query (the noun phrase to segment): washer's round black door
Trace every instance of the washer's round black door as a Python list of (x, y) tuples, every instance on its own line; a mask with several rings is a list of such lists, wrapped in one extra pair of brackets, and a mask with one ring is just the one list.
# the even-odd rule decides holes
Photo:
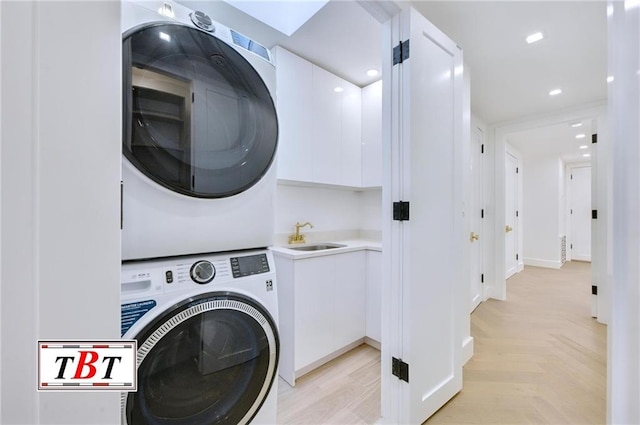
[(204, 198), (217, 198), (235, 195), (251, 187), (261, 179), (272, 164), (276, 150), (278, 134), (277, 115), (271, 95), (262, 78), (243, 56), (224, 42), (209, 33), (177, 23), (155, 23), (126, 32), (123, 38), (123, 153), (132, 164), (157, 183), (175, 192), (190, 196)]
[(259, 410), (267, 396), (276, 376), (279, 347), (277, 331), (269, 313), (260, 305), (245, 297), (233, 294), (209, 293), (187, 301), (153, 322), (138, 337), (138, 391), (128, 394), (123, 412), (127, 425), (138, 425), (173, 424), (177, 425), (238, 424), (248, 423)]

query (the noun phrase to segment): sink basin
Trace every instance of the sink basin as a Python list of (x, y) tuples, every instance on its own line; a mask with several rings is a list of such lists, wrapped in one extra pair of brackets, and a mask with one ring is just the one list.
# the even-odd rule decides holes
[(347, 246), (346, 245), (330, 243), (320, 243), (316, 244), (312, 244), (296, 246), (288, 246), (287, 248), (298, 251), (316, 251), (332, 249), (339, 248)]

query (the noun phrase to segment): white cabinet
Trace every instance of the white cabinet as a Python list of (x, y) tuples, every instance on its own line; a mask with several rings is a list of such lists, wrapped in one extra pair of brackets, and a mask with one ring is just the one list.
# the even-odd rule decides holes
[(311, 164), (313, 160), (312, 139), (310, 135), (313, 119), (311, 100), (313, 96), (312, 74), (313, 68), (312, 64), (282, 48), (275, 49), (277, 60), (277, 98), (276, 102), (279, 122), (278, 159), (278, 177), (283, 179), (307, 181), (312, 181), (313, 177)]
[(342, 103), (341, 116), (341, 172), (342, 184), (349, 186), (358, 187), (362, 186), (362, 97), (360, 88), (350, 83), (344, 82), (342, 95), (341, 99)]
[(309, 371), (342, 353), (343, 349), (364, 339), (366, 323), (366, 251), (363, 250), (295, 260), (281, 256), (275, 251), (280, 317), (280, 376), (294, 386), (296, 377)]
[(366, 330), (366, 251), (357, 251), (334, 256), (336, 273), (334, 293), (334, 348), (338, 349), (348, 345), (364, 337)]
[(341, 148), (341, 93), (337, 93), (335, 89), (342, 86), (343, 82), (336, 76), (318, 67), (313, 65), (312, 77), (313, 85), (313, 98), (306, 100), (311, 102), (312, 123), (308, 136), (312, 141), (312, 149), (313, 153), (312, 164), (313, 176), (311, 180), (318, 183), (341, 184), (340, 162)]
[(382, 82), (381, 80), (362, 88), (362, 187), (380, 187), (382, 184)]
[(276, 58), (277, 98), (276, 102), (279, 120), (278, 178), (293, 181), (358, 187), (362, 184), (361, 160), (362, 109), (360, 88), (278, 46), (274, 50)]
[(367, 252), (367, 273), (366, 284), (367, 288), (366, 309), (366, 336), (376, 342), (381, 343), (381, 290), (382, 282), (381, 278), (382, 270), (382, 257), (381, 252), (371, 250)]
[(335, 256), (325, 256), (295, 261), (294, 270), (294, 323), (295, 371), (331, 353), (334, 346), (334, 312), (335, 260)]

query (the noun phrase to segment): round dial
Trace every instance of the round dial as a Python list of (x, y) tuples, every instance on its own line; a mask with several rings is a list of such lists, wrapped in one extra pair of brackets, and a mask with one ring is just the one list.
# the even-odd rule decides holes
[(193, 281), (199, 284), (205, 284), (211, 282), (215, 276), (215, 268), (212, 263), (206, 260), (200, 260), (193, 264), (190, 271), (190, 275)]

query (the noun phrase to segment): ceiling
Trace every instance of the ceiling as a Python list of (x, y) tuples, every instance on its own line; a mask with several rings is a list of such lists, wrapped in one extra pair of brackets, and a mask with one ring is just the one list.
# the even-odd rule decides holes
[[(508, 122), (605, 101), (607, 93), (606, 1), (415, 1), (409, 2), (396, 2), (404, 8), (411, 4), (463, 48), (466, 66), (471, 73), (471, 111), (489, 125)], [(189, 7), (210, 13), (213, 18), (226, 24), (269, 47), (279, 45), (360, 86), (366, 85), (381, 77), (367, 77), (366, 71), (372, 68), (381, 69), (382, 25), (355, 1), (331, 0), (289, 38), (221, 1), (182, 1)], [(525, 36), (541, 30), (546, 36), (542, 41), (530, 45), (525, 42)], [(559, 87), (564, 92), (557, 96), (549, 96), (549, 91)], [(558, 131), (554, 140), (567, 136)], [(540, 150), (545, 143), (537, 143)]]
[[(586, 162), (591, 162), (591, 119), (584, 119), (544, 127), (536, 128), (518, 132), (511, 133), (507, 135), (507, 140), (510, 145), (516, 148), (523, 157), (533, 158), (538, 157), (560, 157), (565, 163)], [(571, 127), (580, 123), (581, 127)], [(584, 157), (587, 153), (590, 157)]]

